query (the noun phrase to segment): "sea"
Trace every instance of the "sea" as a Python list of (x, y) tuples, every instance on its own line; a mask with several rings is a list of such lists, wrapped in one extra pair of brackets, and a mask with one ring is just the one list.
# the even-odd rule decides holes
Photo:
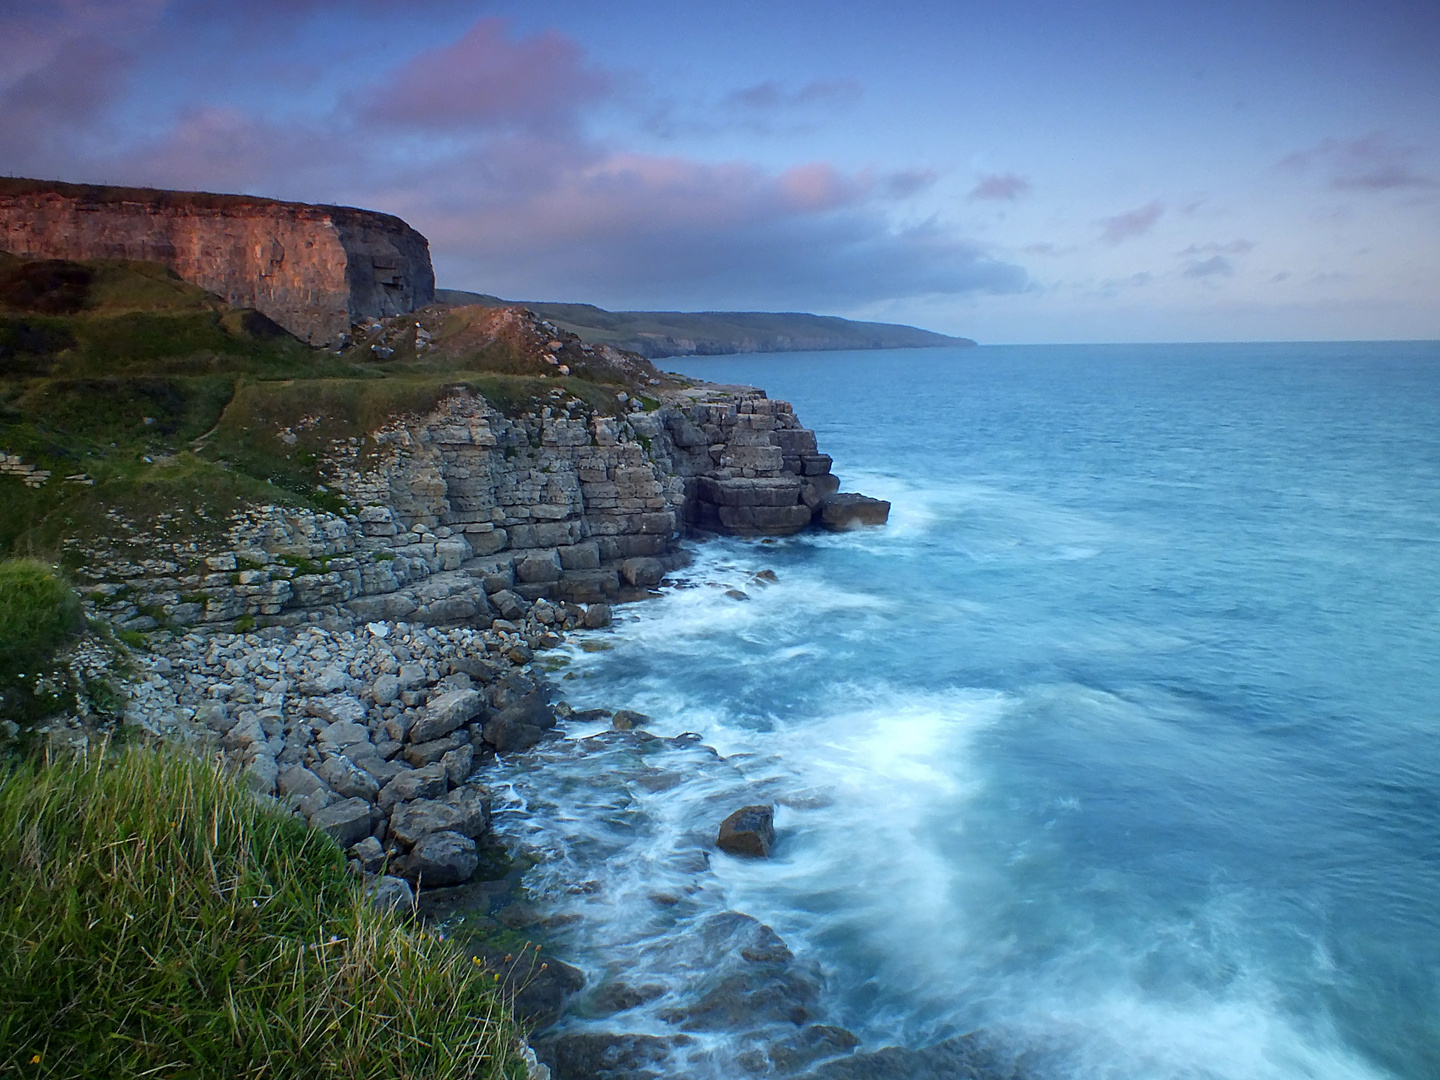
[[(544, 768), (510, 768), (496, 823), (536, 853), (526, 884), (555, 927), (556, 947), (597, 985), (616, 980), (678, 992), (698, 974), (685, 941), (707, 915), (736, 910), (768, 924), (823, 981), (822, 1018), (852, 1030), (865, 1050), (922, 1046), (974, 1031), (1039, 1077), (1073, 1080), (1431, 1080), (1440, 1076), (1440, 343), (998, 346), (669, 359), (660, 366), (715, 382), (751, 384), (793, 404), (848, 489), (891, 501), (889, 524), (856, 532), (693, 543), (694, 562), (650, 601), (617, 608), (615, 625), (556, 657), (558, 687), (575, 708), (638, 709), (656, 736), (694, 735), (658, 754), (575, 749), (604, 725), (571, 724)], [(747, 801), (775, 805), (776, 847), (768, 860), (711, 854), (717, 822)], [(571, 1027), (667, 1033), (658, 1005)], [(704, 1035), (709, 1075), (736, 1076), (724, 1031)]]

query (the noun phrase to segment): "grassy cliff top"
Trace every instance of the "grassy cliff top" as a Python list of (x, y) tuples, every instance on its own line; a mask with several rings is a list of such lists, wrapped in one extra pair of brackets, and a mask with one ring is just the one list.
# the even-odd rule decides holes
[(234, 308), (156, 264), (114, 261), (27, 260), (0, 254), (0, 450), (13, 466), (0, 470), (0, 554), (60, 556), (66, 538), (113, 533), (113, 513), (140, 520), (171, 512), (197, 530), (211, 530), (244, 505), (280, 503), (337, 511), (344, 501), (324, 483), (325, 456), (334, 440), (364, 437), (394, 416), (427, 412), (458, 387), (466, 387), (509, 416), (540, 411), (560, 389), (590, 412), (619, 413), (618, 392), (656, 394), (669, 380), (641, 358), (582, 347), (578, 339), (521, 312), (507, 309), (434, 307), (360, 326), (345, 349), (320, 350), (304, 344), (256, 312)]
[(719, 312), (609, 311), (589, 304), (505, 301), (493, 296), (456, 290), (437, 289), (436, 296), (441, 303), (504, 306), (518, 304), (593, 344), (607, 344), (653, 358), (682, 355), (718, 355), (749, 352), (855, 350), (975, 345), (971, 339), (948, 336), (907, 325), (856, 321), (836, 317), (790, 312)]
[(406, 222), (395, 216), (359, 208), (335, 205), (298, 203), (251, 195), (185, 191), (139, 187), (83, 184), (27, 178), (0, 177), (0, 198), (55, 194), (92, 205), (144, 204), (164, 209), (218, 211), (282, 210), (295, 215), (319, 214), (350, 220), (364, 219), (379, 222), (407, 231), (415, 231)]

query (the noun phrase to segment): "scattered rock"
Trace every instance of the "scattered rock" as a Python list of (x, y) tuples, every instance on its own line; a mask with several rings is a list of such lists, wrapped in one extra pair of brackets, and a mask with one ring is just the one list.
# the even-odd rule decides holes
[(774, 842), (773, 808), (769, 806), (752, 805), (740, 808), (727, 817), (720, 827), (717, 839), (717, 846), (729, 854), (748, 857), (768, 857)]
[(614, 713), (612, 720), (612, 729), (626, 731), (646, 725), (651, 722), (651, 717), (638, 711), (622, 709)]
[(484, 699), (477, 690), (458, 690), (435, 697), (429, 702), (424, 712), (410, 730), (409, 737), (412, 742), (423, 743), (438, 739), (449, 734), (457, 728), (471, 721), (481, 714), (484, 708)]

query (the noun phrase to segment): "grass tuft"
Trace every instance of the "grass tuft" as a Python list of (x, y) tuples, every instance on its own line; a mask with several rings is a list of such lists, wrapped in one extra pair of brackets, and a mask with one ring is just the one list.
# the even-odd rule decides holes
[(0, 779), (0, 1067), (0, 1074), (45, 1077), (342, 1078), (360, 1080), (524, 1077), (526, 1070), (514, 1051), (519, 1031), (486, 972), (400, 916), (374, 911), (334, 842), (257, 798), (209, 762), (143, 748), (67, 761), (14, 765)]

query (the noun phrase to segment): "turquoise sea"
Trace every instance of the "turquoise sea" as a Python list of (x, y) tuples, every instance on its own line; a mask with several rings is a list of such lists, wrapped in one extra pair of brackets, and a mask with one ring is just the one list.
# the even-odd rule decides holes
[[(1048, 1078), (1319, 1080), (1440, 1077), (1440, 343), (1008, 347), (661, 360), (660, 365), (714, 381), (750, 383), (792, 403), (850, 489), (892, 501), (887, 528), (764, 542), (707, 542), (662, 599), (621, 609), (606, 652), (576, 653), (563, 692), (575, 706), (641, 709), (658, 735), (695, 732), (721, 756), (674, 779), (639, 783), (622, 768), (583, 754), (513, 779), (548, 857), (531, 873), (532, 890), (571, 922), (560, 943), (593, 978), (676, 980), (676, 953), (694, 919), (729, 907), (765, 921), (824, 976), (827, 1019), (851, 1028), (868, 1047), (917, 1045), (978, 1028)], [(719, 818), (753, 792), (777, 803), (778, 848), (770, 861), (696, 860)], [(714, 1036), (714, 1075), (726, 1076), (724, 1035)], [(664, 1031), (642, 1008), (628, 1029)]]

